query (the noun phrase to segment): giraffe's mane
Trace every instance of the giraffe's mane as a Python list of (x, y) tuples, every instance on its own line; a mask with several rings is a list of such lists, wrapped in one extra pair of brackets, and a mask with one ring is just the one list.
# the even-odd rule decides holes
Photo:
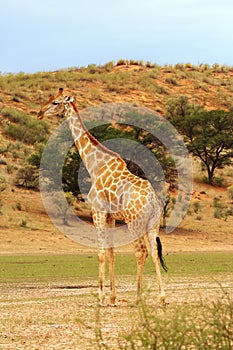
[(125, 161), (121, 158), (119, 154), (109, 149), (100, 142), (87, 130), (80, 117), (78, 109), (74, 102), (70, 102), (79, 119), (83, 126), (86, 131), (86, 133), (88, 137), (94, 146), (98, 146), (99, 149), (108, 154), (117, 158), (118, 158), (119, 162), (121, 159), (122, 163), (126, 165)]
[(101, 143), (88, 131), (87, 130), (87, 134), (92, 143), (96, 146), (98, 145), (98, 148), (104, 152), (108, 154), (116, 157), (117, 158), (122, 161), (122, 163), (126, 164), (124, 160), (123, 160), (119, 154), (109, 149)]

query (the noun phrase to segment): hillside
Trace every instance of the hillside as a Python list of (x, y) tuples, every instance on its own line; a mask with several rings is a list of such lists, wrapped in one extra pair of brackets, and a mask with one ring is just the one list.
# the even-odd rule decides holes
[[(5, 134), (5, 128), (13, 123), (3, 112), (6, 108), (26, 112), (34, 121), (41, 104), (61, 86), (76, 96), (78, 106), (80, 110), (93, 105), (109, 102), (131, 102), (150, 108), (160, 114), (164, 114), (167, 101), (185, 94), (195, 104), (201, 105), (207, 109), (219, 109), (228, 110), (232, 108), (233, 76), (233, 67), (203, 64), (196, 66), (189, 64), (178, 64), (174, 66), (160, 66), (142, 62), (121, 60), (116, 65), (111, 62), (103, 66), (91, 65), (87, 67), (65, 69), (54, 72), (41, 72), (34, 74), (0, 74), (0, 176), (6, 180), (6, 189), (1, 193), (0, 220), (1, 245), (0, 249), (2, 253), (22, 252), (29, 253), (31, 249), (38, 253), (48, 251), (73, 252), (77, 250), (77, 245), (62, 236), (52, 224), (46, 214), (38, 192), (23, 189), (15, 186), (15, 178), (20, 169), (24, 167), (28, 158), (35, 150), (36, 145), (32, 142), (16, 141)], [(193, 198), (189, 213), (186, 217), (177, 233), (187, 244), (188, 249), (189, 239), (193, 240), (193, 234), (200, 233), (205, 239), (203, 244), (212, 242), (209, 247), (214, 247), (214, 242), (219, 242), (219, 247), (228, 249), (232, 248), (233, 239), (231, 229), (233, 222), (232, 215), (226, 218), (214, 217), (216, 210), (214, 198), (218, 199), (223, 207), (231, 204), (225, 187), (211, 187), (200, 182), (201, 175), (199, 166), (195, 161), (195, 180)], [(226, 186), (232, 184), (232, 168), (227, 168), (217, 174), (226, 180)], [(51, 131), (59, 122), (59, 120), (47, 120)], [(168, 244), (175, 245), (174, 236), (170, 236)]]
[(21, 109), (34, 114), (43, 100), (45, 99), (58, 88), (62, 86), (77, 96), (77, 100), (80, 108), (84, 108), (94, 104), (108, 102), (135, 102), (163, 113), (165, 108), (166, 101), (171, 98), (184, 94), (190, 97), (192, 102), (203, 106), (210, 109), (228, 109), (232, 107), (233, 75), (233, 67), (214, 65), (213, 66), (205, 65), (194, 66), (190, 64), (178, 64), (174, 66), (162, 66), (153, 65), (149, 63), (143, 64), (133, 61), (134, 64), (124, 64), (127, 62), (123, 60), (116, 65), (111, 62), (103, 66), (90, 65), (86, 68), (73, 68), (52, 72), (42, 72), (34, 74), (4, 74), (0, 75), (0, 107), (4, 106), (8, 106)]

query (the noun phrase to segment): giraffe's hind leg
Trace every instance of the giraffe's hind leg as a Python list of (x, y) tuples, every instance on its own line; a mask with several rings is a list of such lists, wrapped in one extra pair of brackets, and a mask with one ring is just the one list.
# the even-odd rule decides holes
[[(115, 260), (114, 247), (113, 249), (114, 242), (109, 242), (108, 255), (109, 269), (110, 287), (110, 303), (113, 305), (115, 305), (116, 298), (115, 281)], [(108, 216), (107, 219), (107, 227), (110, 228), (114, 228), (115, 226), (115, 219), (114, 219), (110, 216)], [(113, 234), (112, 232), (112, 235), (110, 230), (109, 234), (112, 236)]]
[[(155, 266), (157, 279), (158, 283), (159, 293), (160, 302), (165, 303), (165, 292), (164, 290), (162, 281), (160, 264), (162, 257), (162, 250), (161, 252), (162, 246), (160, 241), (158, 238), (158, 232), (159, 228), (157, 227), (149, 231), (147, 236), (148, 238), (149, 244), (151, 251), (152, 258)], [(166, 269), (165, 263), (164, 265), (164, 269)]]
[(114, 259), (115, 261), (114, 254), (114, 250), (113, 248), (109, 248), (108, 251), (108, 255), (109, 269), (110, 287), (110, 301), (111, 305), (115, 305), (116, 297), (115, 283), (114, 268)]
[(137, 239), (134, 243), (135, 253), (137, 261), (137, 297), (136, 301), (137, 303), (139, 302), (141, 298), (142, 284), (142, 279), (143, 271), (146, 259), (148, 255), (148, 252), (145, 240), (144, 241), (144, 237), (143, 237), (139, 239)]

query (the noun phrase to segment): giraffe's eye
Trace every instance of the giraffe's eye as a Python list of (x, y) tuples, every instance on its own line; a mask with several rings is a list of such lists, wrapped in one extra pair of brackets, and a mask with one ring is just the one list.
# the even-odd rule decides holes
[(54, 101), (52, 104), (54, 105), (58, 105), (59, 103)]

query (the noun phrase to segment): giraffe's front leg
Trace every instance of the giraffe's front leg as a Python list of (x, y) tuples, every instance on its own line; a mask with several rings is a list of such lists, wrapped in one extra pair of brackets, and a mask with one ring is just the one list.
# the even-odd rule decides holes
[(110, 301), (112, 305), (115, 305), (116, 297), (115, 283), (114, 272), (114, 250), (113, 248), (109, 248), (108, 251), (109, 270), (110, 280), (110, 290), (111, 292), (110, 297)]
[(102, 306), (104, 304), (105, 294), (105, 266), (106, 254), (105, 249), (100, 249), (98, 254), (99, 272), (99, 301)]
[(105, 294), (105, 272), (106, 250), (106, 223), (107, 217), (106, 213), (97, 212), (93, 210), (92, 213), (93, 221), (97, 231), (97, 236), (99, 249), (98, 253), (99, 281), (99, 301), (102, 306), (104, 304)]
[(93, 211), (93, 220), (96, 227), (97, 231), (99, 250), (98, 256), (99, 268), (99, 296), (100, 304), (104, 304), (105, 294), (105, 262), (107, 257), (109, 264), (110, 286), (111, 290), (110, 299), (111, 304), (115, 305), (116, 295), (115, 287), (114, 268), (114, 251), (113, 244), (114, 246), (113, 237), (113, 233), (111, 229), (113, 229), (115, 225), (115, 220), (109, 215), (105, 213), (101, 212), (97, 212)]

